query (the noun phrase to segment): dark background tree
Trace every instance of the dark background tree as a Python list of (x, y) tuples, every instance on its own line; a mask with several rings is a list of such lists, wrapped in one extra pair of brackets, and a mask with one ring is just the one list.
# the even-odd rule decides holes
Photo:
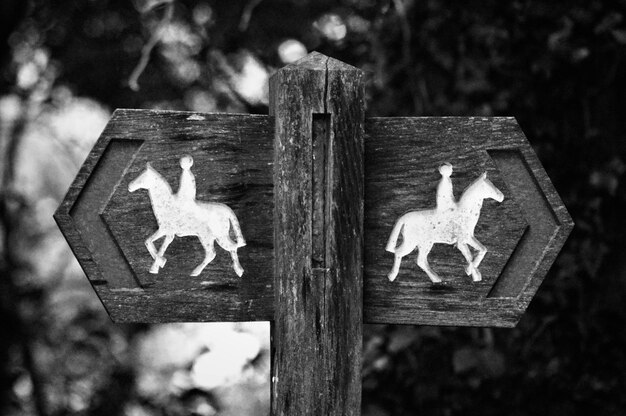
[[(251, 325), (208, 330), (201, 326), (115, 326), (110, 323), (51, 221), (51, 215), (112, 109), (117, 107), (267, 113), (267, 78), (273, 70), (315, 49), (367, 71), (367, 103), (369, 116), (476, 115), (515, 115), (577, 223), (571, 238), (517, 329), (367, 326), (364, 339), (363, 398), (364, 415), (549, 415), (574, 414), (618, 415), (626, 412), (626, 177), (626, 1), (550, 1), (349, 0), (339, 1), (274, 0), (220, 1), (156, 0), (24, 1), (6, 0), (0, 3), (0, 107), (1, 171), (0, 350), (2, 415), (137, 414), (265, 414), (269, 397), (267, 330)], [(213, 379), (206, 350), (220, 350), (210, 340), (232, 336), (246, 337), (249, 350), (232, 354), (232, 378)], [(160, 346), (177, 340), (193, 347), (164, 351)], [(233, 403), (246, 401), (250, 405), (237, 408)]]

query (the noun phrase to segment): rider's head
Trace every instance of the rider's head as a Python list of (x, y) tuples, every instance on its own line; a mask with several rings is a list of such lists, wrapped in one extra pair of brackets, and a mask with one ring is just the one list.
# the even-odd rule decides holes
[(446, 177), (450, 177), (452, 173), (453, 169), (452, 165), (449, 163), (445, 163), (439, 167), (439, 171), (442, 176)]
[(190, 169), (193, 164), (193, 158), (187, 154), (180, 159), (180, 165), (182, 169)]

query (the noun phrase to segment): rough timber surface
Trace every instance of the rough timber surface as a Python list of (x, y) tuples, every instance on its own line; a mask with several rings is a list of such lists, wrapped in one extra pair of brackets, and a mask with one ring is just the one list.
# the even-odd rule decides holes
[(274, 415), (360, 415), (362, 326), (363, 161), (363, 87), (361, 71), (315, 52), (297, 63), (279, 70), (270, 80), (270, 110), (275, 119), (275, 273), (275, 318), (273, 324), (272, 406)]
[[(518, 322), (574, 225), (527, 140), (513, 118), (450, 117), (446, 118), (374, 118), (363, 121), (361, 71), (314, 52), (296, 65), (285, 67), (271, 79), (271, 116), (236, 115), (118, 109), (88, 157), (54, 217), (113, 320), (125, 322), (276, 320), (272, 330), (279, 345), (274, 352), (274, 374), (292, 374), (284, 384), (275, 377), (274, 406), (281, 411), (294, 410), (296, 399), (279, 389), (302, 375), (305, 384), (295, 389), (319, 412), (342, 412), (331, 404), (340, 394), (356, 398), (362, 322), (446, 325), (511, 326)], [(235, 211), (248, 245), (238, 250), (245, 275), (239, 279), (234, 272), (227, 252), (217, 247), (217, 257), (197, 278), (189, 273), (202, 259), (203, 251), (196, 238), (176, 238), (166, 253), (167, 263), (157, 276), (147, 273), (152, 260), (143, 243), (157, 228), (146, 191), (127, 192), (128, 185), (150, 161), (176, 191), (180, 174), (179, 158), (187, 153), (193, 156), (198, 200), (226, 203)], [(394, 257), (384, 249), (396, 219), (408, 211), (434, 208), (439, 166), (446, 161), (454, 166), (453, 180), (456, 198), (483, 171), (506, 196), (502, 204), (486, 200), (474, 235), (489, 249), (480, 269), (484, 279), (476, 284), (464, 272), (464, 259), (454, 246), (435, 245), (428, 260), (446, 283), (434, 286), (415, 262), (416, 252), (404, 257), (398, 278), (393, 283), (386, 280)], [(329, 390), (323, 375), (344, 370), (347, 382)], [(307, 374), (306, 359), (318, 362), (324, 371)], [(335, 368), (333, 354), (351, 359)], [(331, 397), (328, 401), (315, 401), (316, 394)], [(358, 402), (345, 403), (346, 407), (358, 408)], [(364, 277), (360, 273), (364, 246)]]
[[(425, 118), (374, 118), (366, 120), (365, 161), (365, 231), (364, 320), (370, 323), (400, 323), (442, 325), (513, 326), (518, 321), (558, 253), (573, 226), (571, 219), (529, 144), (513, 118), (453, 117)], [(397, 218), (408, 211), (434, 208), (437, 183), (441, 177), (437, 169), (444, 162), (450, 162), (454, 168), (452, 179), (457, 200), (465, 188), (485, 170), (489, 178), (506, 196), (501, 205), (492, 200), (485, 200), (475, 232), (475, 237), (489, 249), (480, 267), (483, 277), (482, 282), (473, 282), (464, 272), (465, 260), (455, 247), (435, 244), (429, 256), (430, 266), (443, 278), (444, 284), (433, 284), (416, 264), (416, 251), (404, 257), (397, 280), (390, 282), (386, 277), (393, 263), (393, 254), (385, 251), (387, 240)]]
[[(273, 319), (273, 234), (272, 223), (273, 201), (273, 120), (268, 116), (238, 115), (139, 110), (117, 110), (86, 161), (55, 217), (111, 317), (116, 322), (237, 321)], [(247, 245), (237, 251), (245, 273), (240, 279), (233, 270), (229, 253), (216, 246), (217, 256), (198, 277), (189, 276), (192, 270), (204, 258), (204, 251), (196, 237), (175, 238), (166, 253), (167, 262), (157, 275), (148, 273), (152, 260), (143, 242), (158, 229), (146, 189), (128, 192), (128, 183), (140, 174), (148, 162), (167, 180), (174, 192), (178, 189), (178, 183), (181, 171), (179, 160), (182, 155), (191, 155), (194, 159), (192, 170), (196, 179), (198, 201), (225, 203), (236, 213)], [(154, 242), (159, 248), (163, 239)], [(106, 249), (104, 256), (96, 254)]]

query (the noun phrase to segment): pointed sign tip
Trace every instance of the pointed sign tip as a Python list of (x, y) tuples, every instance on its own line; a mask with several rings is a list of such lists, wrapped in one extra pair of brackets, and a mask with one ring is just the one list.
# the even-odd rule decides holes
[(333, 71), (361, 71), (360, 69), (341, 61), (323, 54), (314, 50), (304, 57), (293, 63), (287, 65), (277, 71), (278, 72), (300, 70), (324, 71), (328, 70)]

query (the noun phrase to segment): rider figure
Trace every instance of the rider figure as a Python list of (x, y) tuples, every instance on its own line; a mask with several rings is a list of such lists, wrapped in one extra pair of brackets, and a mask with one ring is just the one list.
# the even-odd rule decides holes
[(194, 175), (191, 171), (191, 167), (193, 164), (193, 158), (187, 154), (180, 159), (180, 165), (182, 169), (180, 180), (179, 189), (177, 193), (177, 199), (181, 202), (185, 203), (195, 201), (196, 193), (196, 183)]
[(442, 177), (437, 187), (436, 206), (437, 211), (444, 212), (454, 209), (456, 205), (453, 192), (453, 185), (451, 179), (452, 169), (452, 164), (446, 163), (439, 167), (439, 171)]

